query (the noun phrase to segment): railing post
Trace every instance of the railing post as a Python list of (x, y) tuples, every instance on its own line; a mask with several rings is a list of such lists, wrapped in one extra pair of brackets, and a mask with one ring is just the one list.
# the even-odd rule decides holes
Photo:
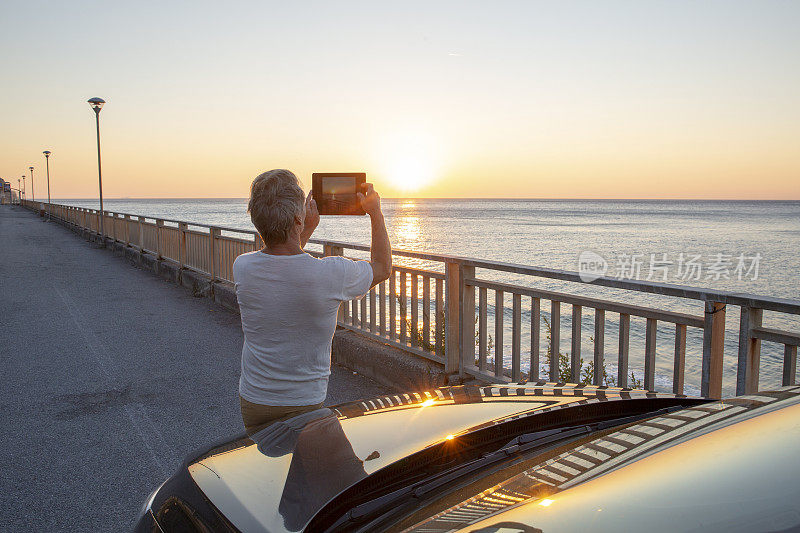
[[(400, 291), (399, 302), (400, 324), (400, 334), (399, 336), (401, 343), (406, 343), (408, 339), (408, 312), (406, 300), (407, 296), (407, 272), (403, 269), (400, 273), (400, 280), (399, 285)], [(354, 325), (357, 318), (357, 314), (354, 300), (354, 306), (351, 313)], [(455, 301), (458, 301), (457, 296)]]
[(461, 333), (459, 343), (461, 355), (459, 369), (459, 374), (463, 377), (465, 368), (475, 366), (475, 288), (466, 284), (464, 280), (468, 278), (474, 278), (475, 274), (475, 268), (470, 266), (461, 265), (459, 274), (460, 294), (460, 310), (459, 317)]
[(379, 292), (378, 296), (379, 300), (379, 325), (380, 335), (384, 337), (387, 333), (386, 314), (386, 282), (381, 282), (379, 285)]
[(657, 320), (652, 318), (647, 318), (646, 324), (645, 343), (644, 374), (643, 388), (649, 391), (653, 391), (655, 387), (654, 383), (655, 377), (656, 356), (657, 338)]
[(785, 386), (796, 385), (797, 346), (795, 345), (786, 344), (784, 347), (784, 359), (783, 370), (782, 385)]
[(482, 372), (486, 371), (488, 349), (488, 345), (487, 302), (488, 291), (486, 287), (481, 287), (478, 292), (478, 336), (479, 340), (478, 355), (478, 369)]
[(216, 246), (217, 239), (221, 234), (221, 229), (214, 227), (209, 227), (209, 261), (210, 261), (209, 265), (211, 281), (215, 282), (218, 276), (217, 257), (218, 256)]
[(684, 390), (685, 368), (686, 338), (687, 326), (684, 324), (676, 324), (674, 358), (673, 381), (673, 394), (683, 394)]
[(126, 247), (130, 246), (130, 215), (125, 214), (127, 215), (124, 215), (125, 227), (125, 233), (126, 239), (125, 243)]
[(426, 349), (431, 346), (430, 339), (430, 327), (431, 323), (430, 316), (431, 301), (430, 296), (430, 277), (426, 275), (422, 275), (423, 283), (423, 323), (422, 342)]
[(549, 366), (549, 380), (552, 382), (560, 382), (559, 368), (560, 346), (560, 302), (555, 300), (551, 300), (550, 336), (550, 340), (549, 355), (550, 359)]
[(582, 306), (578, 305), (572, 305), (572, 326), (571, 349), (570, 374), (570, 381), (573, 383), (579, 383), (580, 379), (581, 361), (582, 319)]
[(504, 325), (504, 292), (501, 290), (495, 290), (495, 332), (494, 347), (495, 351), (494, 360), (494, 373), (496, 377), (502, 377), (504, 374)]
[(188, 228), (188, 224), (184, 222), (180, 222), (178, 225), (178, 244), (179, 266), (181, 269), (185, 268), (187, 261), (187, 256), (186, 233)]
[[(323, 256), (343, 256), (343, 247), (329, 244), (323, 244)], [(337, 315), (337, 322), (344, 322), (346, 317), (346, 308), (347, 302), (342, 302), (339, 307)]]
[(701, 385), (701, 396), (714, 399), (720, 399), (722, 394), (722, 378), (724, 347), (725, 323), (725, 303), (706, 301), (705, 306), (705, 317)]
[(445, 308), (445, 373), (460, 372), (459, 364), (460, 360), (460, 337), (461, 319), (460, 314), (461, 271), (460, 264), (456, 262), (445, 262), (445, 269), (446, 276), (445, 285), (445, 291), (446, 295)]
[(620, 313), (619, 318), (619, 357), (617, 361), (617, 387), (628, 388), (628, 352), (630, 351), (631, 315), (624, 313)]
[(593, 359), (593, 384), (599, 386), (604, 385), (603, 381), (604, 367), (604, 343), (605, 321), (605, 310), (599, 308), (595, 310), (595, 325)]
[(163, 251), (162, 236), (162, 229), (164, 225), (164, 221), (161, 219), (156, 219), (156, 258), (161, 261), (162, 257)]
[[(388, 336), (390, 339), (395, 340), (399, 338), (397, 334), (397, 309), (398, 305), (397, 296), (397, 271), (395, 267), (393, 267), (388, 281), (389, 289), (389, 297), (388, 301), (389, 305), (389, 313)], [(343, 314), (343, 320), (347, 313), (346, 305), (340, 308)]]
[(144, 241), (143, 224), (145, 220), (145, 217), (139, 215), (138, 219), (139, 241), (139, 251), (142, 252), (145, 250)]
[(531, 335), (530, 344), (531, 348), (529, 376), (530, 381), (538, 381), (540, 378), (540, 342), (541, 320), (540, 299), (534, 296), (531, 300)]
[(517, 382), (521, 380), (521, 303), (521, 295), (513, 292), (512, 297), (512, 372), (511, 370), (512, 381)]
[(759, 380), (761, 340), (753, 337), (752, 333), (753, 329), (762, 325), (763, 310), (743, 306), (741, 307), (738, 354), (736, 395), (752, 394), (758, 391)]

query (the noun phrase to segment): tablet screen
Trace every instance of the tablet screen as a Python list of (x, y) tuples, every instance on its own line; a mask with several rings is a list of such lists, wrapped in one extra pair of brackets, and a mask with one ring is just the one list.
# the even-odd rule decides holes
[(351, 176), (332, 176), (323, 178), (322, 183), (323, 194), (327, 195), (356, 194), (356, 179)]

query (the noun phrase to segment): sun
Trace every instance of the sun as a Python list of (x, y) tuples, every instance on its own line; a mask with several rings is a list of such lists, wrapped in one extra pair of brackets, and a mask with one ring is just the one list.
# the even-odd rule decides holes
[(437, 139), (424, 132), (410, 130), (403, 133), (395, 131), (383, 137), (376, 152), (377, 166), (381, 177), (386, 180), (391, 187), (403, 194), (415, 193), (430, 186), (437, 179), (441, 162), (441, 152)]
[(410, 155), (399, 156), (393, 161), (387, 161), (384, 173), (385, 178), (390, 182), (393, 187), (405, 193), (416, 192), (430, 184), (433, 179), (433, 171), (431, 162), (424, 157), (417, 155), (408, 154)]

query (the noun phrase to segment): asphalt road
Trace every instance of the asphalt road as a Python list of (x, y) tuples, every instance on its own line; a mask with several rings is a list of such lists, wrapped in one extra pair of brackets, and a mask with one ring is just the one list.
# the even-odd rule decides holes
[[(48, 223), (18, 206), (0, 206), (0, 348), (2, 395), (0, 434), (0, 531), (129, 531), (146, 496), (179, 466), (181, 459), (191, 451), (242, 432), (237, 393), (242, 333), (238, 316), (205, 299), (192, 297), (185, 289), (132, 266), (122, 258), (89, 243), (56, 223)], [(333, 367), (326, 404), (382, 395), (387, 389), (342, 367)]]

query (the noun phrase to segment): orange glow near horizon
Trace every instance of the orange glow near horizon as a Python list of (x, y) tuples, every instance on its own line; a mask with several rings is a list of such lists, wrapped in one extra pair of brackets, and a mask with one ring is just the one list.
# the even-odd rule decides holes
[[(105, 198), (246, 198), (252, 178), (271, 168), (290, 168), (309, 189), (312, 172), (363, 171), (384, 198), (745, 199), (800, 200), (800, 93), (793, 89), (800, 84), (800, 32), (796, 32), (800, 3), (756, 3), (733, 0), (722, 11), (715, 3), (645, 3), (614, 7), (589, 3), (577, 11), (558, 3), (517, 2), (501, 10), (488, 3), (425, 3), (425, 17), (412, 5), (322, 3), (311, 9), (303, 3), (253, 4), (238, 8), (212, 3), (189, 12), (176, 5), (162, 5), (156, 18), (147, 6), (127, 2), (98, 11), (90, 22), (68, 3), (51, 3), (44, 19), (37, 3), (16, 2), (3, 12), (7, 30), (0, 35), (9, 50), (0, 105), (5, 127), (0, 130), (0, 177), (13, 182), (32, 165), (38, 199), (47, 188), (43, 150), (49, 149), (52, 199), (98, 197), (95, 117), (85, 100), (96, 95), (107, 101), (100, 115), (103, 187)], [(267, 33), (262, 26), (266, 19), (276, 22)], [(55, 71), (43, 67), (44, 52)], [(37, 46), (17, 46), (33, 37)]]

